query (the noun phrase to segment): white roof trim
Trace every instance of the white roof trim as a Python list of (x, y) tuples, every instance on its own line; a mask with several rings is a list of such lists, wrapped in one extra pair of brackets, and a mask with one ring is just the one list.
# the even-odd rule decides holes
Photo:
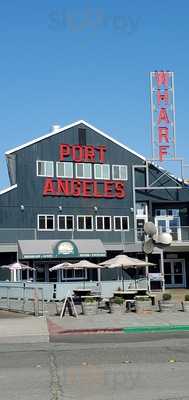
[(55, 132), (51, 133), (49, 133), (38, 138), (28, 142), (22, 145), (10, 150), (5, 153), (8, 156), (10, 154), (20, 150), (24, 148), (34, 144), (40, 141), (50, 137), (68, 129), (77, 126), (75, 125), (83, 124), (90, 128), (91, 129), (95, 130), (98, 133), (111, 141), (116, 144), (140, 158), (145, 161), (146, 161), (146, 158), (143, 156), (132, 150), (118, 141), (113, 138), (107, 134), (98, 129), (92, 125), (83, 120), (80, 120), (76, 122), (66, 126), (59, 129)]
[(13, 185), (0, 191), (0, 195), (1, 195), (10, 191), (16, 188), (17, 188), (17, 184), (16, 184), (14, 185)]

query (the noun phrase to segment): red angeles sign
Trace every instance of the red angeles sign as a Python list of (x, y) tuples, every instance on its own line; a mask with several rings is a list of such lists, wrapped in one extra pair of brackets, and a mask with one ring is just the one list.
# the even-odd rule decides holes
[(59, 178), (55, 180), (51, 178), (47, 178), (44, 184), (43, 195), (54, 196), (63, 196), (67, 197), (71, 196), (76, 197), (84, 197), (107, 198), (118, 198), (120, 199), (125, 197), (125, 193), (124, 186), (123, 182), (119, 181), (114, 181), (110, 180), (102, 181), (102, 183), (95, 180), (82, 180), (72, 179), (68, 180), (68, 179), (62, 180), (64, 179)]

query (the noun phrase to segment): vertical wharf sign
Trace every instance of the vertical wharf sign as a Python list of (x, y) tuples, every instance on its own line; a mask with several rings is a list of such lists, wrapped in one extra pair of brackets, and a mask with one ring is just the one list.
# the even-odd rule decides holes
[[(119, 180), (101, 179), (80, 179), (74, 178), (69, 179), (58, 177), (56, 179), (52, 178), (45, 178), (43, 186), (43, 196), (51, 196), (78, 197), (91, 198), (89, 197), (98, 198), (113, 198), (122, 199), (126, 196), (125, 189), (125, 185), (124, 181)], [(105, 164), (106, 147), (101, 145), (102, 146), (88, 146), (64, 144), (60, 144), (59, 149), (59, 162), (71, 162), (75, 163)]]
[(174, 73), (169, 71), (156, 71), (150, 73), (150, 80), (151, 102), (151, 125), (152, 147), (152, 155), (154, 160), (166, 161), (167, 160), (176, 160), (176, 144), (175, 109), (174, 86)]

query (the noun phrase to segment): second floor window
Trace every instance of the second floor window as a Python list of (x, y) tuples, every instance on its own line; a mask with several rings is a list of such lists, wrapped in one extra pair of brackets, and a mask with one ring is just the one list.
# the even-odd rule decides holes
[(105, 230), (110, 231), (111, 229), (111, 217), (109, 216), (96, 216), (96, 230), (100, 230), (98, 231)]
[(115, 216), (114, 219), (114, 230), (119, 231), (125, 231), (129, 230), (129, 217), (127, 216)]
[(91, 164), (89, 163), (77, 163), (75, 164), (76, 172), (76, 178), (78, 178), (91, 179), (92, 177), (92, 171)]
[(37, 176), (48, 177), (54, 177), (54, 165), (53, 161), (37, 161)]
[(86, 230), (89, 231), (93, 230), (93, 217), (91, 216), (85, 216), (81, 215), (77, 217), (77, 230), (80, 231)]
[(68, 178), (73, 178), (73, 163), (71, 162), (57, 162), (56, 165), (56, 175), (57, 177)]
[(127, 166), (128, 165), (112, 165), (112, 179), (115, 180), (126, 180), (128, 179)]
[(74, 228), (74, 219), (73, 215), (58, 215), (58, 230), (62, 230), (64, 231), (69, 230), (73, 230)]
[(41, 229), (42, 231), (45, 230), (49, 230), (51, 231), (55, 229), (54, 219), (54, 215), (39, 215), (37, 216), (38, 220), (38, 228), (39, 232)]
[(94, 178), (97, 179), (109, 180), (110, 178), (110, 165), (106, 164), (95, 164), (94, 167)]

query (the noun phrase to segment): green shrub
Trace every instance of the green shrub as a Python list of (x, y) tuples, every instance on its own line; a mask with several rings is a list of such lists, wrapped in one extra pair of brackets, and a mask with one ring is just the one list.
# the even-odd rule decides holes
[(91, 296), (85, 298), (85, 303), (92, 303), (96, 302), (96, 299), (93, 297), (89, 297)]
[(137, 296), (136, 299), (138, 301), (150, 301), (151, 299), (144, 296)]
[(121, 297), (115, 297), (113, 300), (114, 303), (120, 305), (122, 305), (124, 301), (123, 297), (119, 296)]
[(167, 301), (171, 300), (172, 296), (170, 293), (163, 293), (162, 299), (164, 300), (162, 301)]
[(186, 294), (185, 297), (185, 301), (189, 301), (189, 294)]

